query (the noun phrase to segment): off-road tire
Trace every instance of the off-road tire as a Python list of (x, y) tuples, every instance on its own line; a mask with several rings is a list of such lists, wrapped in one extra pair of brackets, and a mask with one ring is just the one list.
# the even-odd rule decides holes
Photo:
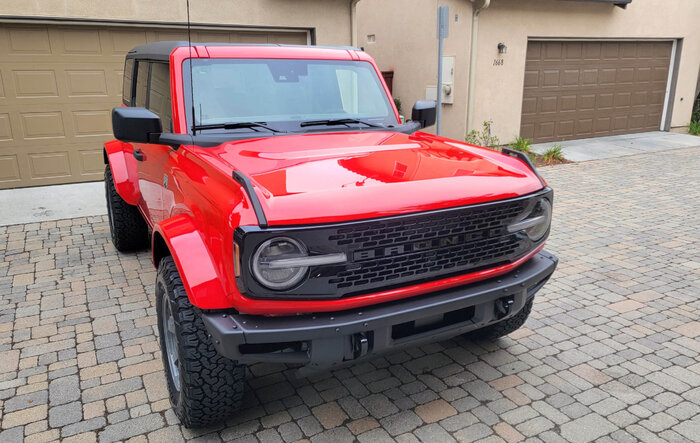
[(115, 187), (110, 166), (108, 164), (105, 168), (105, 174), (104, 178), (109, 222), (112, 241), (115, 247), (118, 251), (125, 252), (145, 249), (149, 247), (148, 227), (145, 221), (136, 207), (125, 202), (118, 193)]
[(470, 337), (478, 339), (492, 341), (509, 334), (515, 331), (524, 325), (532, 309), (534, 298), (531, 298), (520, 311), (513, 316), (497, 323), (492, 324), (480, 329), (474, 331), (468, 334)]
[[(175, 413), (185, 427), (189, 428), (205, 426), (225, 420), (241, 407), (245, 383), (246, 367), (222, 356), (216, 351), (202, 320), (198, 309), (191, 304), (173, 259), (169, 256), (160, 260), (156, 280), (156, 297), (160, 343), (170, 400)], [(166, 353), (165, 333), (166, 321), (163, 311), (163, 303), (169, 303), (174, 323), (178, 354), (177, 363), (179, 370), (179, 391), (175, 384)]]

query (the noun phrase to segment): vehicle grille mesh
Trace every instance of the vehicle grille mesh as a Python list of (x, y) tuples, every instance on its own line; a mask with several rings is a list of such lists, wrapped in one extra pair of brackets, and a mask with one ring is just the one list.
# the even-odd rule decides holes
[(420, 214), (364, 223), (350, 227), (337, 229), (328, 236), (328, 242), (349, 251), (353, 261), (347, 268), (338, 272), (327, 281), (342, 293), (352, 293), (374, 289), (396, 284), (403, 284), (426, 279), (470, 272), (507, 263), (526, 253), (532, 246), (526, 236), (507, 233), (506, 226), (525, 210), (527, 203), (524, 199), (481, 206), (460, 208), (455, 210), (429, 214)]

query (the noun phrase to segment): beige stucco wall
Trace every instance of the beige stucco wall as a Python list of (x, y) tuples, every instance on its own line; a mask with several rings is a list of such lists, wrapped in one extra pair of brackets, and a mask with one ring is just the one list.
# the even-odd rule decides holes
[[(493, 120), (493, 132), (505, 143), (519, 134), (526, 50), (528, 37), (575, 38), (664, 38), (683, 39), (676, 92), (673, 98), (672, 127), (688, 125), (700, 68), (700, 0), (635, 0), (625, 9), (602, 3), (552, 0), (492, 0), (490, 8), (481, 12), (479, 25), (474, 124), (478, 129), (484, 120)], [(415, 100), (424, 98), (426, 85), (435, 84), (437, 68), (436, 12), (438, 5), (449, 5), (451, 9), (450, 37), (446, 40), (445, 55), (456, 55), (455, 104), (444, 106), (443, 135), (462, 139), (466, 132), (466, 110), (472, 3), (468, 0), (437, 1), (429, 0), (361, 0), (358, 6), (358, 43), (374, 56), (382, 69), (394, 69), (394, 91), (404, 104), (404, 113), (410, 113), (410, 107)], [(502, 66), (494, 66), (493, 59), (498, 58), (497, 47), (499, 42), (506, 43), (508, 50)], [(373, 45), (366, 42), (366, 34), (376, 34), (376, 41)], [(459, 14), (459, 22), (454, 22), (454, 13)]]
[[(394, 70), (393, 96), (402, 100), (402, 114), (410, 118), (411, 109), (416, 100), (424, 99), (426, 86), (435, 86), (437, 82), (437, 55), (436, 18), (438, 5), (450, 6), (450, 36), (445, 41), (443, 56), (455, 56), (455, 91), (454, 104), (443, 105), (443, 135), (459, 139), (464, 137), (462, 123), (466, 120), (468, 67), (468, 50), (465, 45), (471, 35), (471, 3), (464, 0), (371, 0), (361, 0), (357, 5), (357, 23), (358, 45), (375, 58), (381, 70)], [(375, 35), (375, 43), (368, 43), (367, 35)]]
[[(318, 45), (351, 45), (351, 0), (190, 0), (190, 16), (193, 23), (213, 24), (232, 26), (241, 25), (246, 26), (315, 28)], [(187, 21), (186, 0), (1, 0), (0, 5), (0, 16), (19, 16), (138, 21), (173, 23), (183, 23)]]

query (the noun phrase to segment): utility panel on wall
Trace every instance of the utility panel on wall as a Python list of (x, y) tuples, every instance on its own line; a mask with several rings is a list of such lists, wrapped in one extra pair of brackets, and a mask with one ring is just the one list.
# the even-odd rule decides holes
[[(442, 56), (443, 81), (442, 102), (444, 104), (454, 104), (454, 80), (455, 56)], [(437, 100), (437, 86), (426, 86), (425, 99), (427, 100)]]

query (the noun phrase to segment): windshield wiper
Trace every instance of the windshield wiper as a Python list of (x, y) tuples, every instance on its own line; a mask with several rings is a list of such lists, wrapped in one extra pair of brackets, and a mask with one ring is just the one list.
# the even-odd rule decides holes
[(341, 125), (345, 125), (353, 123), (363, 124), (369, 127), (383, 127), (383, 126), (371, 123), (362, 120), (347, 118), (340, 119), (335, 119), (319, 120), (307, 121), (300, 123), (301, 127), (327, 125), (325, 126)]
[(278, 130), (270, 127), (265, 124), (265, 122), (237, 122), (233, 123), (208, 124), (204, 125), (195, 125), (194, 130), (221, 129), (230, 129), (249, 128), (259, 132), (256, 128), (262, 128), (269, 131), (277, 133), (286, 131)]

